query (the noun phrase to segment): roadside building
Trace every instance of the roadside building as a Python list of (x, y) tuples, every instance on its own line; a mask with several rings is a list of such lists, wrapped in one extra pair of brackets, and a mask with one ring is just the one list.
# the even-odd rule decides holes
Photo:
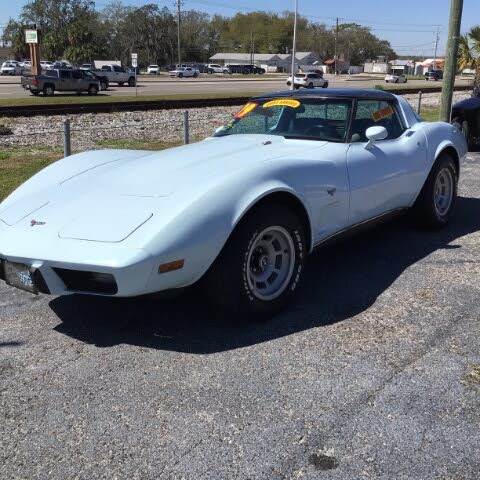
[(429, 58), (421, 62), (415, 62), (415, 73), (418, 75), (422, 75), (431, 70), (436, 69), (441, 69), (443, 70), (445, 62), (443, 58), (432, 59), (434, 58)]
[(406, 75), (413, 75), (415, 72), (415, 62), (412, 60), (393, 60), (387, 63), (391, 64), (390, 65), (390, 71), (393, 73), (400, 73)]
[(332, 74), (336, 72), (341, 74), (342, 73), (348, 73), (350, 68), (350, 62), (341, 57), (337, 59), (329, 59), (324, 62), (324, 63), (326, 67), (326, 72), (324, 73), (330, 73)]
[[(253, 54), (247, 53), (218, 53), (209, 58), (209, 62), (223, 65), (234, 64), (254, 64), (265, 69), (267, 72), (287, 72), (291, 70), (292, 54), (267, 54), (257, 53)], [(316, 65), (321, 65), (322, 63), (320, 58), (312, 52), (297, 52), (295, 57), (297, 68), (301, 68)]]
[(10, 47), (0, 46), (0, 62), (2, 62), (8, 60), (13, 59), (13, 51)]

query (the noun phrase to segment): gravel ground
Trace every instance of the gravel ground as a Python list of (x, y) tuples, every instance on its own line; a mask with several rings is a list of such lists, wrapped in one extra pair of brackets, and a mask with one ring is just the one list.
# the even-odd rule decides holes
[[(71, 115), (72, 145), (73, 150), (82, 150), (100, 148), (98, 141), (126, 139), (133, 140), (151, 140), (169, 142), (181, 141), (183, 137), (183, 110), (178, 110), (138, 112), (123, 112), (111, 114), (95, 114)], [(2, 144), (6, 147), (15, 146), (63, 146), (63, 117), (59, 116), (43, 117), (35, 117), (34, 130), (32, 132), (32, 119), (28, 117), (4, 118), (0, 119), (0, 123), (12, 128), (14, 135), (1, 137)], [(238, 111), (238, 107), (211, 107), (213, 108), (189, 109), (190, 127), (191, 138), (202, 138), (211, 134), (234, 114)], [(423, 94), (422, 103), (423, 107), (434, 107), (440, 105), (440, 93)], [(454, 96), (454, 103), (470, 96), (469, 92), (457, 92)], [(416, 109), (418, 95), (406, 95), (405, 97)]]
[(480, 304), (480, 154), (471, 154), (463, 169), (456, 216), (449, 227), (438, 232), (414, 229), (401, 219), (321, 251), (311, 257), (299, 303), (266, 324), (212, 320), (200, 299), (191, 294), (175, 300), (134, 299), (122, 300), (81, 297), (33, 297), (0, 284), (0, 412), (0, 479), (216, 479), (336, 479), (409, 479), (478, 480), (480, 468), (480, 379), (475, 367), (480, 364), (479, 326)]

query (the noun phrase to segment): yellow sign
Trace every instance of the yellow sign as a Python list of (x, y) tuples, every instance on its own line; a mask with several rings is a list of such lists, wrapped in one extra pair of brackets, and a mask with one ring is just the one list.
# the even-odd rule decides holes
[(377, 122), (394, 114), (394, 110), (391, 106), (387, 106), (387, 107), (373, 113), (372, 116), (374, 121)]
[(258, 105), (257, 103), (251, 102), (249, 103), (247, 103), (235, 116), (235, 118), (240, 119), (241, 119), (247, 115), (249, 113), (255, 109)]
[(263, 104), (263, 108), (268, 108), (276, 106), (285, 106), (293, 108), (298, 108), (301, 104), (302, 103), (297, 100), (293, 99), (276, 99), (278, 100), (273, 100)]

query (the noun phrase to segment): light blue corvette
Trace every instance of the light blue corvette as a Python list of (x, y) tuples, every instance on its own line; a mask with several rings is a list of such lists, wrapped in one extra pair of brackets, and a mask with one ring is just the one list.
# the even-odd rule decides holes
[(86, 152), (60, 160), (34, 176), (0, 204), (0, 275), (8, 284), (35, 293), (62, 295), (76, 293), (116, 296), (135, 296), (188, 286), (200, 281), (221, 308), (255, 314), (269, 314), (285, 306), (298, 289), (307, 255), (315, 246), (346, 230), (412, 207), (423, 224), (442, 226), (448, 222), (455, 205), (460, 164), (467, 151), (464, 137), (452, 124), (423, 122), (403, 99), (382, 91), (331, 90), (299, 92), (278, 92), (253, 99), (210, 139), (161, 152), (112, 150)]

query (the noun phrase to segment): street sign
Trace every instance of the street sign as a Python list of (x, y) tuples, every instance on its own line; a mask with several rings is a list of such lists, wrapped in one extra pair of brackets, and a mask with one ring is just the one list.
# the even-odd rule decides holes
[(138, 67), (138, 63), (136, 58), (132, 58), (132, 67)]
[(25, 40), (27, 44), (38, 44), (38, 31), (36, 30), (25, 30)]
[(136, 59), (135, 60), (139, 59), (138, 58), (138, 54), (137, 53), (132, 53), (131, 56), (132, 60)]

